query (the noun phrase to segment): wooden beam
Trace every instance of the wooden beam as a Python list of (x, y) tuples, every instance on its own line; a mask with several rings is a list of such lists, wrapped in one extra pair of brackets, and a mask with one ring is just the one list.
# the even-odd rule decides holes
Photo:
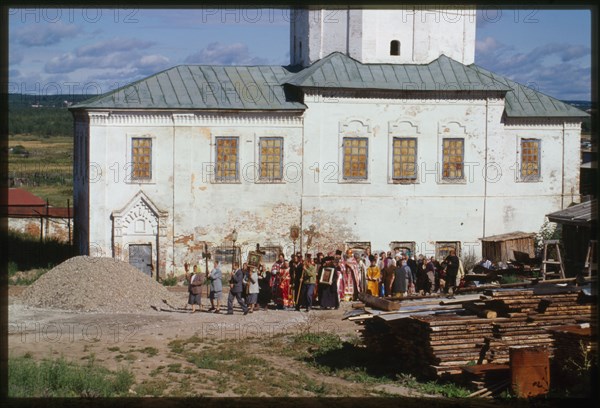
[(388, 311), (392, 311), (399, 310), (401, 306), (400, 307), (400, 302), (395, 301), (391, 301), (373, 296), (366, 293), (359, 293), (358, 295), (359, 299), (366, 305), (376, 309)]

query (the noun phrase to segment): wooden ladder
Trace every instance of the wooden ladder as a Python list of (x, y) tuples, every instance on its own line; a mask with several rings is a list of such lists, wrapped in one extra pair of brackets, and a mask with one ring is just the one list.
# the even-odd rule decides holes
[(591, 277), (593, 274), (597, 274), (597, 265), (598, 267), (596, 256), (596, 246), (597, 240), (590, 240), (589, 242), (587, 254), (584, 269), (587, 273), (587, 277)]
[[(550, 278), (556, 278), (565, 279), (564, 267), (560, 250), (560, 245), (558, 240), (548, 240), (544, 242), (544, 251), (541, 270), (542, 274), (542, 279), (546, 280)], [(547, 272), (547, 265), (559, 265), (559, 272)], [(549, 252), (554, 247), (556, 251), (557, 260), (551, 259), (548, 258)]]

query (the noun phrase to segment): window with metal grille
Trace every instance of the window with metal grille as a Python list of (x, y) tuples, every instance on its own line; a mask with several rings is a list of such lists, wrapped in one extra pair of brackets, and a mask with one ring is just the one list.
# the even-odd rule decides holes
[[(233, 247), (226, 247), (217, 247), (214, 251), (214, 260), (220, 263), (231, 264), (234, 255), (234, 251)], [(241, 258), (241, 251), (240, 247), (236, 246), (235, 249), (235, 259), (239, 262)]]
[(367, 179), (368, 142), (368, 138), (363, 138), (345, 137), (343, 141), (343, 178), (345, 179), (354, 180)]
[(464, 175), (463, 167), (464, 163), (464, 139), (460, 138), (443, 138), (443, 165), (442, 178), (450, 180), (463, 179)]
[(237, 181), (239, 172), (238, 171), (239, 139), (238, 137), (215, 137), (216, 147), (216, 163), (215, 180), (218, 182)]
[(152, 138), (132, 138), (132, 154), (131, 156), (133, 165), (132, 174), (132, 179), (152, 179)]
[(526, 181), (531, 180), (538, 180), (540, 176), (540, 139), (521, 139), (521, 178)]
[(269, 263), (273, 263), (278, 260), (279, 254), (283, 253), (282, 248), (281, 246), (262, 246), (261, 245), (260, 250), (264, 252), (263, 256), (262, 257), (262, 262), (266, 264), (267, 267), (270, 267)]
[(436, 244), (436, 260), (442, 261), (449, 255), (451, 250), (454, 250), (457, 256), (460, 256), (460, 242), (456, 241), (452, 242), (441, 242), (437, 241)]
[(393, 137), (393, 170), (392, 179), (397, 180), (413, 180), (417, 178), (417, 138), (405, 138)]
[(416, 246), (415, 242), (407, 241), (392, 241), (389, 245), (390, 248), (393, 252), (398, 251), (406, 253), (406, 252), (410, 252), (411, 255), (414, 255)]
[(369, 241), (360, 241), (356, 242), (346, 242), (346, 250), (351, 249), (354, 255), (355, 254), (362, 255), (362, 254), (367, 252), (367, 249), (370, 253), (371, 247), (371, 242)]
[(262, 137), (259, 142), (259, 155), (260, 169), (259, 180), (264, 181), (282, 181), (283, 153), (283, 138), (279, 137)]

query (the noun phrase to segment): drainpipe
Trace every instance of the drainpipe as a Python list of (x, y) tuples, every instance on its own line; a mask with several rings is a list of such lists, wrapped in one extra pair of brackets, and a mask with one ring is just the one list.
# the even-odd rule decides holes
[(303, 208), (304, 190), (305, 176), (304, 178), (305, 164), (305, 151), (304, 128), (304, 113), (302, 113), (301, 122), (302, 123), (301, 130), (302, 159), (302, 163), (301, 176), (302, 176), (301, 183), (300, 208), (300, 226), (299, 224), (300, 230), (299, 239), (300, 243), (299, 250), (302, 255), (303, 233)]
[(484, 162), (484, 186), (483, 209), (483, 216), (482, 237), (485, 238), (486, 234), (486, 207), (487, 201), (488, 165), (487, 167), (488, 161), (488, 129), (489, 107), (489, 96), (486, 100), (486, 111), (485, 134)]
[(562, 147), (561, 168), (561, 209), (564, 209), (564, 193), (565, 173), (564, 175), (565, 161), (565, 122), (563, 122), (562, 137)]

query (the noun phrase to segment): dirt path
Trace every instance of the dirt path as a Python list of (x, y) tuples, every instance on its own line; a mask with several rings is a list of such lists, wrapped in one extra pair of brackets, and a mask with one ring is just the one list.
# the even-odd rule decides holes
[[(84, 362), (91, 359), (112, 370), (127, 366), (134, 374), (136, 384), (130, 392), (135, 395), (168, 395), (179, 396), (192, 395), (221, 396), (249, 395), (264, 396), (311, 396), (316, 395), (365, 396), (394, 394), (415, 395), (402, 387), (383, 389), (379, 386), (356, 383), (323, 373), (289, 353), (278, 351), (286, 347), (284, 340), (295, 334), (306, 333), (335, 333), (343, 339), (356, 337), (358, 325), (340, 318), (351, 305), (345, 302), (339, 310), (315, 310), (308, 313), (279, 310), (258, 311), (244, 316), (239, 308), (232, 315), (205, 313), (144, 311), (136, 314), (110, 314), (69, 312), (64, 310), (31, 308), (23, 305), (20, 290), (10, 289), (9, 294), (9, 356), (14, 357), (29, 354), (36, 359), (62, 356), (69, 360)], [(239, 363), (230, 361), (229, 345), (239, 351)], [(267, 391), (258, 391), (265, 380), (271, 382)], [(180, 292), (181, 304), (185, 304), (186, 292)], [(281, 379), (269, 380), (275, 372)], [(238, 384), (241, 375), (244, 386)], [(289, 385), (291, 378), (297, 387)]]

